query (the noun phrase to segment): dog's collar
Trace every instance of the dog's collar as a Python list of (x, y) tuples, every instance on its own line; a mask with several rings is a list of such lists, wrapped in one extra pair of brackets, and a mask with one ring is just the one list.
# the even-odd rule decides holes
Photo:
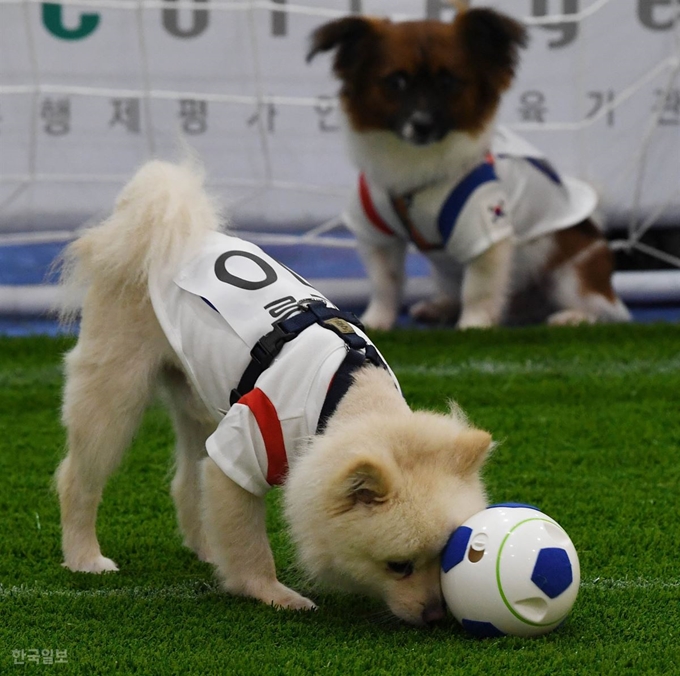
[[(399, 194), (388, 192), (388, 197), (394, 212), (409, 238), (420, 251), (429, 251), (445, 249), (446, 244), (446, 238), (440, 243), (432, 243), (423, 238), (411, 217), (410, 209), (414, 198), (420, 193), (442, 183), (442, 179), (433, 179), (409, 191)], [(458, 182), (445, 201), (445, 207), (450, 203), (454, 205), (454, 209), (460, 209), (469, 195), (470, 191), (478, 185), (480, 180), (488, 180), (489, 170), (493, 174), (494, 157), (489, 151), (485, 156), (483, 161)], [(388, 225), (383, 223), (382, 229), (387, 229), (391, 234), (395, 234)]]
[[(409, 190), (397, 192), (388, 191), (388, 195), (391, 201), (402, 200), (408, 207), (412, 201), (418, 194), (442, 184), (448, 184), (452, 180), (450, 175), (445, 174), (434, 178), (433, 178)], [(469, 170), (461, 172), (462, 177), (466, 176), (477, 167), (481, 164), (488, 164), (492, 166), (495, 164), (495, 155), (488, 149), (482, 156), (477, 158), (476, 162), (470, 164)], [(510, 155), (504, 154), (499, 154), (498, 157), (507, 157)], [(463, 180), (459, 177), (458, 181)]]
[(444, 182), (444, 179), (439, 178), (435, 179), (432, 179), (410, 190), (396, 193), (390, 191), (388, 194), (391, 200), (402, 200), (408, 204), (413, 200), (415, 196), (424, 191), (434, 187), (443, 182)]

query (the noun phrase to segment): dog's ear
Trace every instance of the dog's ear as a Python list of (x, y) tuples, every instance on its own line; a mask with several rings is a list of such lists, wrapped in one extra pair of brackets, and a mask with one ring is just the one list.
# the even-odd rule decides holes
[(386, 469), (378, 464), (370, 461), (363, 461), (349, 469), (345, 482), (346, 496), (353, 505), (359, 504), (374, 505), (386, 502), (391, 491), (391, 482)]
[(342, 78), (346, 76), (365, 58), (367, 47), (370, 43), (370, 38), (376, 34), (376, 20), (362, 17), (350, 16), (327, 23), (319, 27), (311, 34), (310, 47), (306, 57), (308, 63), (320, 52), (324, 52), (336, 49), (334, 64), (334, 70), (337, 75)]
[(495, 10), (486, 8), (479, 8), (460, 12), (454, 19), (454, 30), (470, 56), (473, 64), (483, 72), (494, 74), (498, 87), (502, 90), (507, 89), (512, 82), (519, 59), (519, 50), (526, 47), (528, 43), (528, 32), (521, 23)]
[(463, 475), (469, 475), (475, 473), (481, 468), (494, 446), (492, 438), (488, 432), (475, 428), (469, 428), (464, 430), (456, 437), (454, 461), (456, 471)]

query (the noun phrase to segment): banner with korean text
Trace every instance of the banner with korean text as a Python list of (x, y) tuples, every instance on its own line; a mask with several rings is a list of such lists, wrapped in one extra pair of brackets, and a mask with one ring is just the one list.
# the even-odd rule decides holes
[[(233, 0), (75, 0), (51, 3), (29, 0), (0, 0), (0, 232), (72, 229), (110, 209), (115, 194), (132, 171), (147, 157), (178, 157), (183, 136), (204, 159), (211, 179), (232, 208), (236, 225), (278, 230), (306, 227), (336, 216), (355, 177), (344, 150), (329, 57), (323, 55), (307, 66), (305, 56), (310, 32), (324, 21), (351, 12), (406, 18), (452, 19), (453, 11), (445, 0)], [(528, 22), (531, 36), (515, 85), (505, 98), (499, 118), (546, 152), (559, 169), (592, 181), (600, 192), (605, 212), (614, 219), (651, 218), (660, 223), (680, 223), (680, 0), (496, 0), (472, 5), (491, 5)]]

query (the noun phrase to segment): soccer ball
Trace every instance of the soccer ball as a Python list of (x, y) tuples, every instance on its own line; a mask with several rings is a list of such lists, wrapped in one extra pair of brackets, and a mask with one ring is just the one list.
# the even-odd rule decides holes
[(443, 553), (441, 579), (442, 591), (449, 610), (467, 631), (481, 637), (512, 635), (527, 637), (544, 634), (558, 627), (567, 617), (576, 599), (580, 581), (580, 568), (577, 552), (569, 537), (556, 521), (533, 506), (507, 503), (492, 506), (474, 515), (452, 533)]

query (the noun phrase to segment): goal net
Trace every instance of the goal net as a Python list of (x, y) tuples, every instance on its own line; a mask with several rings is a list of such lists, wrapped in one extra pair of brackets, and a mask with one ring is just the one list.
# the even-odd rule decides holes
[[(118, 190), (139, 164), (150, 157), (176, 158), (179, 138), (184, 137), (204, 160), (212, 186), (229, 206), (233, 227), (266, 242), (351, 247), (353, 241), (337, 229), (346, 194), (356, 178), (344, 152), (329, 58), (319, 57), (309, 66), (304, 59), (310, 32), (322, 22), (350, 13), (450, 20), (454, 9), (444, 0), (169, 0), (0, 0), (0, 245), (69, 239), (80, 225), (109, 211)], [(516, 0), (511, 3), (494, 0), (471, 4), (493, 6), (524, 21), (531, 28), (531, 42), (523, 57), (517, 80), (502, 105), (499, 119), (544, 151), (562, 171), (590, 181), (600, 193), (602, 210), (616, 248), (646, 255), (655, 267), (680, 267), (680, 259), (670, 243), (680, 215), (680, 0)], [(672, 233), (668, 238), (649, 238), (654, 233)], [(668, 276), (658, 290), (663, 295)]]

